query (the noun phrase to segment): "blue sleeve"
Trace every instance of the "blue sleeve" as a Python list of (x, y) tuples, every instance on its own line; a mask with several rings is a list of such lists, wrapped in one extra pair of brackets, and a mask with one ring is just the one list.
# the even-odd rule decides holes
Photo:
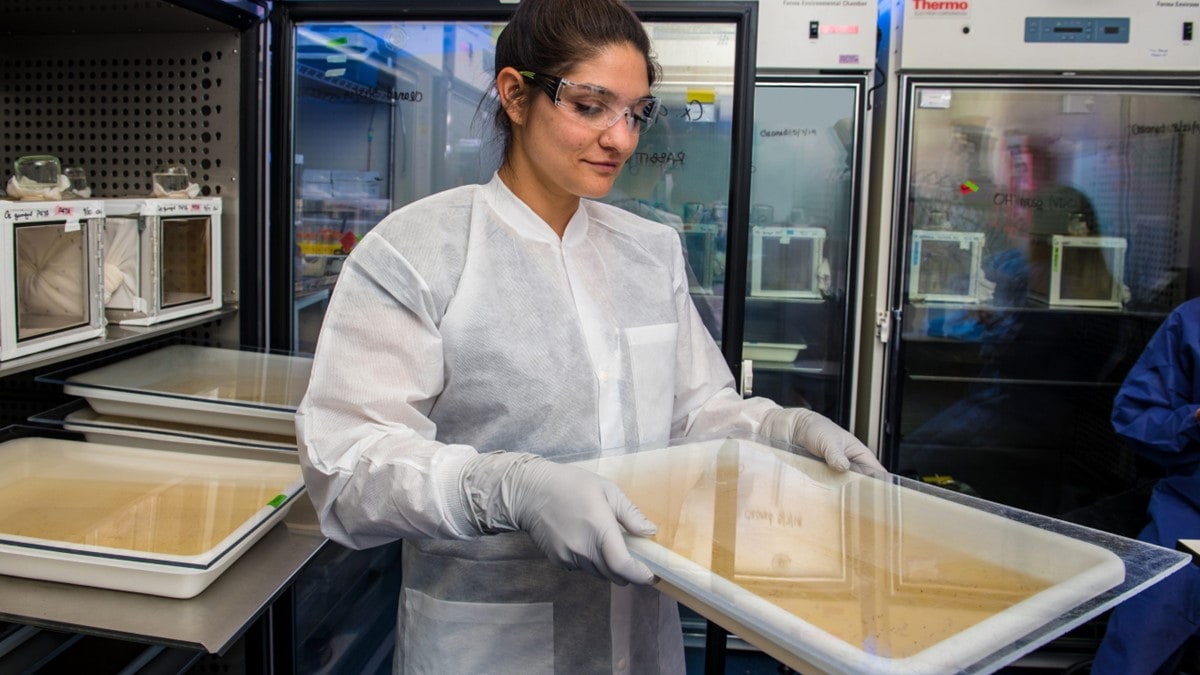
[(1152, 338), (1124, 381), (1114, 401), (1112, 420), (1115, 431), (1128, 442), (1135, 451), (1156, 463), (1166, 467), (1177, 467), (1200, 462), (1200, 431), (1195, 418), (1200, 392), (1200, 373), (1197, 368), (1200, 357), (1200, 299), (1185, 303), (1171, 313)]

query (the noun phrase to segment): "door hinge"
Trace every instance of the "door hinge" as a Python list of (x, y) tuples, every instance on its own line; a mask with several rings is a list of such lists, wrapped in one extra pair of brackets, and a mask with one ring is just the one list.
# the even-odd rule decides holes
[(891, 327), (891, 316), (889, 312), (885, 310), (877, 311), (876, 322), (876, 335), (880, 342), (887, 343), (890, 337)]
[(741, 368), (740, 387), (741, 395), (745, 398), (752, 396), (753, 390), (753, 361), (749, 359), (742, 360)]

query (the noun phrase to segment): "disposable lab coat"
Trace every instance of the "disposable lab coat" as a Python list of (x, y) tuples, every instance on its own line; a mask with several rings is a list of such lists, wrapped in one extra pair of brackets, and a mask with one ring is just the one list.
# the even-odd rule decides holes
[(307, 393), (297, 414), (301, 464), (325, 534), (345, 545), (362, 548), (405, 538), (396, 666), (400, 672), (683, 672), (682, 644), (676, 605), (651, 588), (614, 585), (585, 573), (564, 571), (549, 562), (523, 532), (480, 537), (463, 509), (459, 471), (475, 453), (502, 450), (529, 452), (552, 458), (577, 452), (729, 431), (755, 432), (765, 412), (779, 407), (766, 399), (740, 399), (723, 357), (693, 307), (677, 232), (602, 203), (583, 200), (561, 239), (496, 177), (488, 185), (460, 187), (416, 202), (390, 215), (360, 242), (346, 261), (325, 317)]

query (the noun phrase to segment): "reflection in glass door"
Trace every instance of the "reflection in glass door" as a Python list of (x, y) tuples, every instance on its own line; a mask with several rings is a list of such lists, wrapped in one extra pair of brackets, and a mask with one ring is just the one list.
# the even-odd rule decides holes
[(485, 22), (416, 21), (410, 22), (336, 22), (303, 23), (297, 26), (294, 116), (295, 165), (293, 351), (313, 351), (327, 302), (345, 258), (360, 238), (392, 210), (428, 195), (463, 184), (487, 182), (498, 163), (497, 152), (488, 148), (492, 124), (481, 103), (490, 81), (495, 36), (502, 24)]
[(725, 306), (726, 250), (729, 225), (735, 98), (734, 86), (737, 49), (737, 24), (648, 21), (645, 25), (664, 73), (654, 92), (664, 102), (664, 115), (642, 136), (606, 201), (656, 222), (667, 224), (678, 231), (687, 263), (692, 297), (706, 327), (720, 344), (723, 311)]
[(911, 475), (952, 477), (958, 486), (992, 500), (1097, 524), (1139, 514), (1099, 513), (1104, 500), (1131, 490), (1140, 473), (1133, 457), (1114, 434), (1110, 423), (1113, 395), (1168, 310), (1198, 293), (1195, 224), (1200, 221), (1200, 201), (1194, 197), (1200, 178), (1200, 97), (1193, 88), (1135, 82), (957, 80), (912, 78), (906, 83), (907, 113), (903, 180), (898, 192), (905, 245), (898, 262), (897, 305), (902, 311), (901, 331), (893, 351), (885, 451), (893, 470)]
[[(294, 238), (293, 350), (312, 352), (326, 305), (343, 260), (359, 238), (392, 210), (436, 192), (461, 185), (488, 182), (501, 159), (489, 106), (483, 104), (493, 77), (495, 41), (504, 23), (483, 21), (321, 22), (297, 24), (294, 99)], [(694, 21), (686, 8), (669, 12), (680, 20), (647, 17), (645, 25), (664, 73), (655, 93), (665, 100), (666, 114), (644, 135), (607, 201), (678, 230), (688, 257), (693, 296), (708, 329), (720, 340), (725, 294), (725, 251), (730, 213), (736, 101), (735, 74), (745, 58), (736, 20)]]
[(743, 357), (753, 363), (752, 394), (767, 396), (783, 405), (809, 407), (843, 424), (848, 424), (852, 360), (849, 323), (853, 314), (854, 251), (858, 227), (864, 80), (860, 78), (815, 79), (760, 82), (756, 85), (750, 216), (750, 235)]

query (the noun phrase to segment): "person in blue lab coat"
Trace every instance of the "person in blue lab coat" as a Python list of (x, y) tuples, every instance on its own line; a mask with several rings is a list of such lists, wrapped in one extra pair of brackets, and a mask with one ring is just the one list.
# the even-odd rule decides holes
[[(1175, 309), (1158, 329), (1127, 376), (1114, 401), (1112, 421), (1115, 430), (1140, 455), (1162, 467), (1166, 475), (1155, 484), (1148, 508), (1149, 522), (1139, 536), (1140, 540), (1173, 548), (1179, 539), (1200, 538), (1200, 298), (1193, 298)], [(1189, 565), (1115, 608), (1092, 666), (1092, 674), (1173, 673), (1188, 639), (1200, 632), (1200, 566)]]

